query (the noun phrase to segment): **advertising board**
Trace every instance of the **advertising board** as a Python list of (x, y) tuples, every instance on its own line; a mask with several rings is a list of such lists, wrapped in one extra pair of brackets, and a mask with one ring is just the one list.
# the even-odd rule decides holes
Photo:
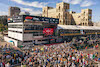
[(53, 18), (44, 17), (36, 16), (30, 16), (24, 15), (23, 18), (24, 22), (29, 21), (47, 21), (47, 23), (57, 23), (58, 24), (59, 23), (59, 19)]
[(38, 16), (25, 15), (19, 15), (21, 16), (16, 16), (8, 17), (8, 21), (7, 19), (8, 23), (16, 22), (20, 22), (33, 21), (44, 21), (48, 23), (57, 23), (58, 24), (59, 23), (59, 19), (55, 18), (51, 18)]
[(8, 23), (11, 22), (11, 23), (16, 22), (23, 22), (23, 17), (21, 16), (15, 16), (11, 17), (8, 17), (7, 21)]
[(54, 28), (44, 28), (43, 33), (44, 34), (47, 36), (48, 35), (53, 35), (54, 30), (52, 29)]

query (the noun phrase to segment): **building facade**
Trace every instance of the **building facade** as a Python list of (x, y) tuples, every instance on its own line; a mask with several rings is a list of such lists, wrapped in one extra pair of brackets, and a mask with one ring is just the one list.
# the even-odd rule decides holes
[(61, 38), (62, 37), (63, 40), (67, 42), (68, 40), (69, 42), (73, 40), (73, 38), (77, 38), (80, 39), (80, 37), (87, 37), (91, 38), (92, 37), (94, 39), (98, 38), (99, 36), (100, 38), (100, 27), (94, 26), (86, 26), (72, 25), (59, 25), (57, 26), (58, 34)]
[(19, 7), (9, 7), (8, 17), (9, 16), (18, 16), (21, 11)]
[(100, 22), (94, 22), (94, 26), (99, 26), (100, 28)]
[(90, 9), (83, 9), (82, 8), (81, 13), (77, 13), (72, 11), (70, 11), (71, 16), (72, 14), (72, 19), (71, 19), (73, 23), (74, 21), (76, 23), (76, 25), (89, 26), (93, 26), (92, 19), (92, 10)]
[(48, 17), (59, 18), (59, 24), (64, 25), (79, 25), (86, 26), (84, 25), (89, 26), (87, 25), (91, 26), (93, 25), (92, 22), (92, 10), (90, 9), (83, 9), (81, 13), (77, 13), (72, 11), (70, 13), (69, 9), (70, 11), (70, 4), (62, 2), (61, 3), (57, 3), (56, 6), (56, 8), (50, 7), (47, 6), (42, 9), (42, 13), (43, 11), (42, 16), (44, 17)]
[(71, 20), (68, 19), (71, 19), (71, 15), (69, 13), (69, 4), (67, 3), (61, 2), (63, 3), (60, 3), (56, 4), (56, 8), (50, 7), (45, 7), (43, 8), (43, 12), (42, 16), (44, 17), (48, 17), (59, 18), (59, 24), (65, 25), (63, 24), (68, 25), (72, 24), (71, 23)]
[(8, 17), (8, 35), (4, 37), (5, 41), (9, 42), (11, 41), (13, 42), (15, 46), (24, 45), (30, 45), (32, 46), (34, 44), (48, 44), (58, 42), (60, 42), (56, 39), (60, 39), (56, 37), (56, 32), (57, 24), (59, 23), (59, 19), (44, 17), (35, 16), (25, 15), (22, 15), (18, 16)]

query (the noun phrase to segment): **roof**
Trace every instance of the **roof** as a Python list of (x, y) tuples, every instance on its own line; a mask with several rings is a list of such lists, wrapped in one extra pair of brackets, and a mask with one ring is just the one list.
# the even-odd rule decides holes
[(84, 30), (100, 30), (100, 27), (94, 26), (84, 26), (72, 25), (59, 25), (58, 24), (57, 29), (71, 29)]

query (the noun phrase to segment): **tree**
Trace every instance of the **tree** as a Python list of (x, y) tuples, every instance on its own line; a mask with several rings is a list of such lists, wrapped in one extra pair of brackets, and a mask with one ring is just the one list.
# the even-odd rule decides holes
[(6, 30), (7, 30), (7, 25), (8, 27), (7, 22), (7, 16), (0, 16), (0, 33), (1, 31), (3, 35), (3, 31)]
[(0, 24), (0, 33), (1, 31), (3, 35), (4, 28), (4, 25), (2, 24)]

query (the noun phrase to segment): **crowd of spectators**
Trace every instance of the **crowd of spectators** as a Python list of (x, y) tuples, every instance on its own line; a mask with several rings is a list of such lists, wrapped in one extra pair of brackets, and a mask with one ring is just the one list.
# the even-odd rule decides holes
[(98, 52), (91, 53), (91, 52), (88, 54), (87, 54), (82, 51), (77, 50), (72, 48), (68, 45), (71, 45), (68, 43), (64, 44), (66, 43), (62, 44), (55, 45), (45, 46), (45, 45), (41, 47), (37, 47), (33, 49), (31, 50), (33, 51), (27, 51), (21, 54), (17, 52), (10, 53), (9, 55), (9, 53), (1, 56), (0, 59), (0, 67), (11, 67), (17, 65), (15, 66), (28, 67), (90, 67), (94, 66), (94, 62), (91, 60), (96, 60), (94, 59), (98, 58)]

